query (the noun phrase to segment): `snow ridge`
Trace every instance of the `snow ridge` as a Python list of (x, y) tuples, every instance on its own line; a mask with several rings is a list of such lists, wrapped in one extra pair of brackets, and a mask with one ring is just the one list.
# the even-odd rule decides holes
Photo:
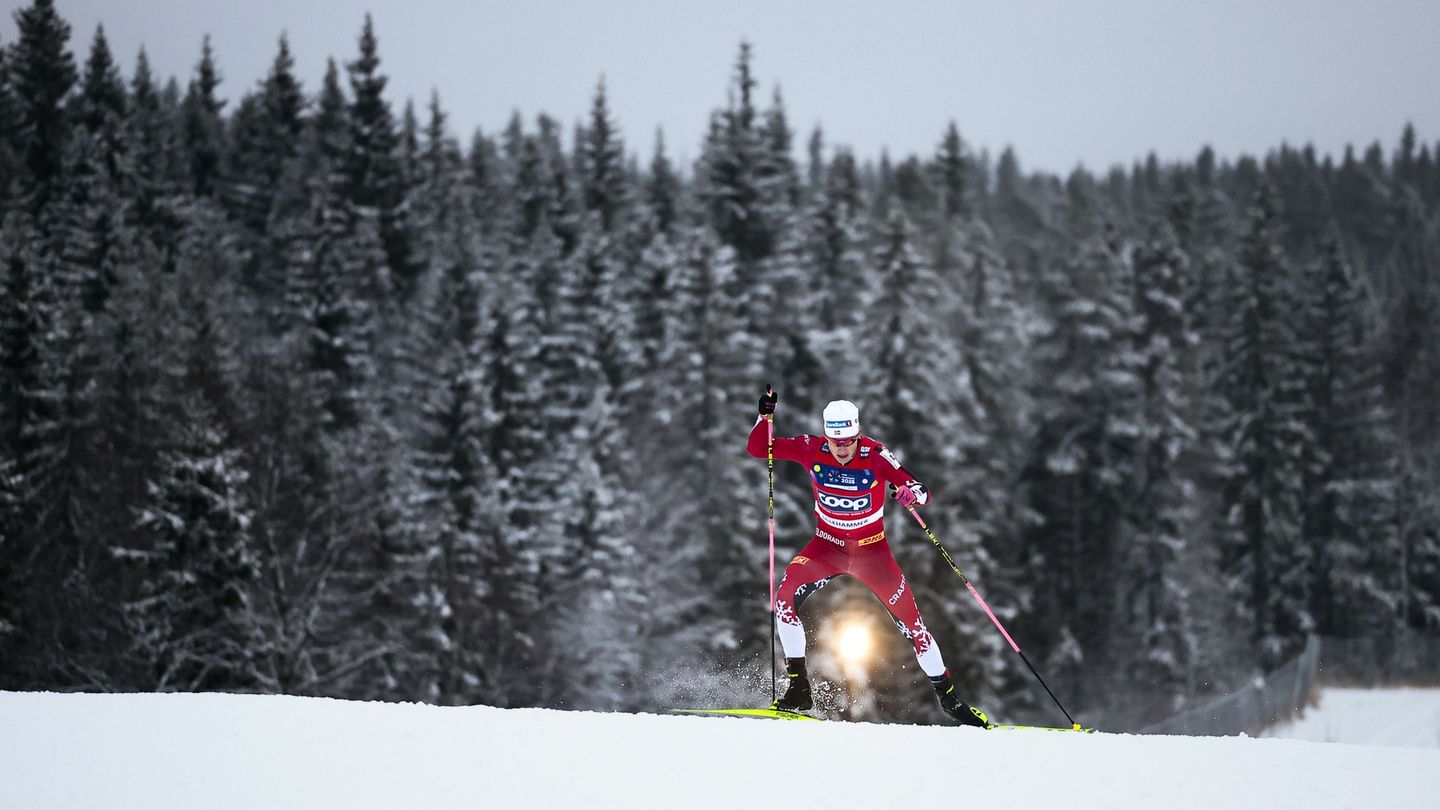
[(1192, 738), (1107, 734), (997, 733), (958, 727), (779, 722), (691, 717), (351, 702), (316, 698), (206, 694), (101, 695), (0, 692), (0, 808), (83, 810), (390, 808), (745, 808), (812, 800), (832, 807), (965, 806), (992, 808), (1263, 808), (1433, 807), (1435, 774), (1440, 772), (1440, 751), (1248, 738)]

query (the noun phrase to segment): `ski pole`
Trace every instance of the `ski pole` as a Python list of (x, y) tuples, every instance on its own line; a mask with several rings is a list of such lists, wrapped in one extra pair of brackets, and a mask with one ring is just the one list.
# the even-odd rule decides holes
[[(777, 699), (777, 666), (774, 653), (776, 641), (775, 604), (775, 540), (774, 493), (773, 414), (766, 414), (767, 430), (768, 505), (769, 553), (769, 621), (771, 637), (770, 655), (772, 662), (772, 705)], [(767, 395), (773, 390), (767, 383)]]
[(1070, 715), (1012, 637), (1004, 627), (970, 581), (913, 506), (906, 506), (909, 511), (941, 554), (943, 559), (963, 582), (971, 594), (991, 620), (1014, 651), (1024, 663), (1074, 728), (1082, 728)]

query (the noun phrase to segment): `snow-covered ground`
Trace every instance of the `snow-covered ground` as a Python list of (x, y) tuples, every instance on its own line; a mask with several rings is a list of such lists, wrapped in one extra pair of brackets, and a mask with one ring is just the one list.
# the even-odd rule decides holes
[(881, 808), (1200, 808), (1435, 808), (1440, 751), (1271, 739), (1154, 737), (690, 717), (419, 706), (285, 697), (209, 695), (80, 695), (0, 693), (0, 808), (7, 810), (161, 810), (429, 808), (768, 808), (772, 807)]
[[(1429, 688), (1387, 689), (1376, 690), (1332, 688), (1326, 687), (1320, 692), (1318, 704), (1308, 708), (1301, 718), (1266, 730), (1261, 736), (1300, 740), (1440, 749), (1440, 689)], [(1439, 798), (1431, 806), (1440, 805)]]

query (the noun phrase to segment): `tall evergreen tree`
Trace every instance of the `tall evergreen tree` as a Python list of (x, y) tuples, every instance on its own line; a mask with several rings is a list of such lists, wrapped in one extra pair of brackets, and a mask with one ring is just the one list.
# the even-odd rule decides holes
[(258, 648), (249, 590), (259, 568), (247, 534), (252, 516), (243, 494), (246, 475), (234, 450), (228, 447), (204, 398), (192, 395), (180, 400), (178, 432), (174, 448), (166, 453), (160, 477), (149, 484), (149, 500), (137, 509), (137, 522), (154, 544), (146, 548), (117, 550), (139, 563), (145, 582), (143, 596), (130, 606), (138, 644), (137, 654), (149, 664), (152, 675), (151, 688), (158, 690), (242, 690), (256, 685), (253, 658)]
[(751, 71), (750, 43), (741, 42), (733, 93), (728, 109), (714, 113), (697, 173), (702, 177), (701, 194), (707, 205), (709, 218), (723, 242), (733, 249), (742, 264), (752, 263), (771, 254), (779, 224), (765, 213), (771, 203), (766, 193), (776, 188), (766, 183), (767, 158), (770, 154), (752, 97), (756, 84)]
[(485, 452), (490, 382), (484, 375), (484, 342), (488, 336), (480, 288), (480, 266), (463, 241), (456, 250), (439, 286), (429, 329), (432, 363), (426, 365), (430, 373), (421, 381), (423, 419), (416, 459), (420, 481), (412, 532), (418, 541), (405, 551), (420, 559), (423, 576), (414, 583), (396, 582), (397, 602), (407, 595), (421, 654), (434, 656), (435, 697), (439, 702), (461, 704), (489, 696), (481, 686), (494, 676), (485, 640), (498, 622), (488, 610), (487, 595), (504, 589), (505, 583), (492, 579), (496, 564), (493, 528), (486, 517), (494, 512), (495, 468)]
[(793, 133), (790, 129), (781, 91), (776, 87), (771, 105), (765, 112), (762, 133), (765, 148), (759, 174), (759, 179), (763, 193), (772, 211), (771, 216), (782, 221), (786, 209), (799, 205), (801, 186), (798, 169), (793, 158)]
[(322, 162), (315, 166), (310, 173), (315, 181), (322, 181), (334, 187), (336, 195), (343, 195), (347, 182), (348, 134), (351, 127), (351, 112), (340, 84), (338, 68), (334, 60), (330, 59), (327, 64), (314, 114), (308, 122), (309, 134), (307, 145), (313, 152), (312, 159)]
[(438, 93), (432, 93), (423, 140), (417, 159), (416, 177), (412, 194), (416, 222), (423, 237), (424, 247), (422, 253), (428, 265), (440, 266), (449, 259), (450, 253), (444, 246), (451, 235), (461, 232), (468, 234), (476, 232), (465, 212), (471, 208), (471, 195), (466, 194), (462, 183), (463, 161), (459, 146), (447, 129), (448, 116), (442, 106)]
[(806, 189), (808, 193), (819, 189), (824, 180), (826, 164), (825, 157), (825, 140), (822, 128), (817, 125), (811, 133), (807, 146)]
[[(953, 311), (954, 301), (935, 300), (940, 285), (933, 266), (915, 250), (909, 222), (896, 210), (885, 223), (874, 257), (882, 287), (871, 312), (875, 326), (865, 348), (867, 372), (859, 389), (865, 392), (866, 434), (878, 436), (934, 494), (934, 504), (926, 509), (926, 522), (942, 528), (949, 550), (969, 576), (982, 582), (994, 570), (982, 539), (991, 533), (981, 517), (969, 509), (967, 489), (980, 483), (974, 451), (984, 444), (982, 411), (965, 382), (966, 370), (957, 345), (944, 339), (944, 312)], [(935, 634), (957, 679), (978, 695), (995, 695), (1000, 672), (995, 666), (1000, 640), (982, 626), (983, 618), (954, 594), (959, 582), (934, 549), (916, 542), (920, 536), (902, 513), (887, 528), (916, 594), (926, 611), (928, 628)]]
[(516, 238), (529, 240), (543, 224), (548, 228), (558, 204), (560, 191), (551, 166), (537, 137), (522, 137), (518, 157), (515, 164), (511, 198), (515, 201), (513, 220)]
[(854, 325), (864, 312), (870, 291), (867, 281), (867, 257), (857, 169), (853, 156), (849, 151), (839, 150), (828, 169), (825, 185), (811, 200), (804, 213), (799, 233), (801, 255), (794, 274), (782, 274), (774, 281), (779, 302), (793, 302), (795, 312), (816, 309), (820, 328), (836, 329)]
[(483, 232), (502, 231), (506, 228), (501, 222), (509, 212), (505, 197), (500, 190), (503, 186), (508, 168), (495, 141), (477, 129), (472, 135), (465, 157), (464, 183), (471, 192), (467, 208), (481, 222)]
[(644, 199), (655, 221), (655, 228), (662, 233), (669, 233), (676, 220), (680, 207), (679, 194), (680, 180), (665, 152), (663, 132), (657, 129), (654, 153), (649, 167), (649, 171), (644, 190)]
[(69, 127), (63, 104), (78, 77), (73, 58), (67, 48), (71, 27), (57, 14), (52, 0), (35, 0), (30, 6), (15, 12), (18, 39), (10, 48), (8, 63), (9, 83), (16, 104), (15, 119), (18, 150), (22, 153), (26, 172), (24, 186), (33, 210), (38, 210), (46, 204), (54, 192), (53, 185), (60, 173)]
[(607, 231), (613, 229), (618, 214), (626, 201), (628, 180), (623, 166), (624, 148), (608, 106), (605, 83), (603, 77), (597, 86), (591, 110), (589, 127), (584, 130), (584, 140), (577, 145), (584, 170), (583, 184), (586, 208), (598, 213), (602, 228)]
[(88, 131), (93, 133), (109, 130), (119, 135), (119, 123), (126, 115), (127, 93), (110, 51), (102, 26), (98, 26), (85, 67), (80, 97), (77, 101), (79, 108), (78, 122)]
[(627, 303), (615, 295), (603, 244), (591, 249), (585, 243), (606, 240), (593, 224), (572, 256), (541, 269), (546, 272), (537, 280), (545, 318), (538, 371), (546, 397), (539, 415), (546, 435), (553, 437), (533, 466), (546, 481), (546, 504), (557, 518), (542, 567), (549, 586), (541, 607), (546, 620), (547, 704), (616, 707), (623, 704), (622, 683), (636, 674), (637, 658), (633, 652), (639, 592), (631, 577), (635, 561), (625, 519), (634, 504), (625, 481), (635, 462), (622, 435), (614, 401), (614, 383), (608, 364), (636, 368), (624, 351), (626, 329), (595, 329), (592, 325), (601, 320), (627, 321)]
[(494, 416), (485, 437), (485, 454), (494, 462), (500, 493), (494, 508), (494, 581), (499, 583), (487, 606), (504, 630), (490, 638), (487, 653), (492, 666), (490, 699), (505, 705), (534, 705), (561, 687), (544, 676), (553, 649), (547, 644), (547, 621), (542, 609), (542, 583), (571, 546), (562, 533), (569, 494), (555, 455), (574, 429), (578, 389), (571, 383), (550, 388), (575, 367), (561, 367), (574, 333), (547, 336), (547, 326), (559, 323), (569, 305), (560, 301), (565, 294), (555, 285), (564, 283), (562, 247), (543, 212), (550, 208), (550, 200), (540, 200), (540, 218), (530, 241), (515, 240), (515, 249), (505, 260), (503, 283), (496, 291), (495, 328), (487, 345), (488, 365), (484, 374), (491, 381), (489, 409)]
[(6, 178), (0, 185), (0, 205), (8, 206), (10, 199), (17, 191), (14, 186), (21, 167), (20, 157), (17, 150), (18, 140), (17, 104), (11, 88), (8, 48), (0, 40), (0, 177)]
[(125, 487), (117, 445), (110, 444), (111, 427), (101, 421), (100, 400), (113, 347), (108, 340), (113, 295), (138, 258), (127, 197), (134, 173), (123, 127), (125, 95), (102, 32), (97, 33), (86, 68), (86, 80), (70, 107), (77, 125), (64, 147), (62, 171), (52, 184), (53, 193), (40, 220), (47, 237), (35, 245), (34, 266), (44, 269), (53, 303), (52, 333), (46, 340), (53, 378), (45, 394), (52, 417), (39, 444), (50, 446), (41, 465), (29, 468), (35, 482), (43, 481), (43, 521), (32, 527), (46, 542), (36, 547), (43, 574), (36, 579), (41, 588), (57, 587), (63, 579), (71, 597), (48, 617), (59, 628), (69, 626), (66, 641), (41, 659), (53, 666), (94, 665), (116, 654), (115, 641), (123, 636), (109, 620), (113, 613), (87, 624), (81, 617), (115, 601), (117, 578), (102, 538), (124, 534), (128, 518), (127, 505), (117, 505), (112, 493)]
[(324, 402), (328, 428), (339, 431), (357, 426), (364, 416), (369, 385), (374, 375), (370, 308), (366, 302), (367, 282), (375, 277), (383, 260), (379, 234), (372, 228), (348, 233), (341, 211), (320, 199), (315, 212), (317, 227), (313, 234), (312, 252), (305, 263), (291, 271), (296, 283), (291, 296), (301, 308), (299, 314), (308, 337), (307, 366), (313, 377), (314, 393)]
[(1398, 608), (1407, 628), (1433, 634), (1440, 626), (1440, 529), (1436, 529), (1440, 514), (1432, 489), (1423, 485), (1423, 468), (1415, 464), (1408, 464), (1403, 469), (1399, 484), (1396, 527), (1400, 540), (1403, 560)]
[(1191, 483), (1185, 476), (1180, 462), (1199, 434), (1190, 423), (1193, 411), (1187, 399), (1184, 356), (1197, 342), (1184, 312), (1186, 259), (1168, 228), (1160, 227), (1134, 254), (1135, 290), (1134, 350), (1138, 355), (1138, 400), (1137, 488), (1130, 502), (1124, 557), (1127, 586), (1122, 589), (1125, 605), (1116, 634), (1133, 638), (1129, 677), (1165, 702), (1154, 708), (1174, 710), (1178, 698), (1192, 691), (1199, 644), (1191, 616), (1183, 562), (1191, 516)]
[(941, 192), (943, 213), (947, 217), (958, 217), (968, 215), (970, 207), (968, 197), (971, 193), (970, 162), (955, 123), (950, 121), (935, 159), (938, 186)]
[(1304, 334), (1309, 356), (1309, 397), (1313, 404), (1308, 427), (1314, 441), (1307, 455), (1307, 499), (1305, 505), (1304, 536), (1311, 547), (1313, 574), (1310, 609), (1319, 632), (1328, 635), (1384, 634), (1394, 628), (1401, 556), (1394, 525), (1396, 482), (1393, 421), (1384, 404), (1378, 367), (1372, 362), (1363, 288), (1357, 283), (1333, 235), (1326, 241), (1324, 257), (1311, 267), (1306, 291), (1311, 302)]
[(177, 154), (181, 152), (178, 127), (153, 79), (146, 53), (143, 49), (139, 52), (130, 84), (130, 103), (127, 127), (130, 142), (134, 147), (137, 189), (135, 207), (138, 220), (154, 243), (166, 242), (165, 234), (171, 230), (167, 222), (170, 218), (162, 201), (173, 191), (179, 176)]
[(130, 210), (136, 171), (129, 135), (124, 125), (127, 101), (125, 88), (112, 59), (102, 30), (98, 28), (85, 69), (85, 79), (74, 104), (80, 124), (66, 154), (65, 198), (57, 204), (55, 223), (63, 230), (60, 249), (71, 269), (68, 273), (86, 313), (100, 313), (117, 281), (117, 265), (125, 261), (123, 254), (134, 250), (133, 215)]
[[(744, 331), (738, 327), (740, 314), (732, 285), (737, 276), (735, 254), (705, 228), (692, 228), (680, 238), (678, 263), (668, 279), (668, 294), (662, 313), (667, 332), (662, 347), (657, 415), (663, 440), (656, 452), (667, 463), (695, 462), (693, 447), (734, 447), (747, 428), (746, 410), (738, 401), (739, 392), (750, 393), (756, 383), (735, 365), (746, 360), (731, 348)], [(676, 547), (660, 552), (684, 561), (676, 572), (677, 586), (686, 581), (704, 582), (711, 601), (704, 606), (684, 595), (669, 622), (710, 612), (718, 618), (697, 641), (706, 660), (735, 664), (753, 660), (768, 632), (753, 606), (764, 602), (756, 572), (762, 569), (764, 553), (752, 540), (735, 531), (736, 526), (764, 524), (753, 504), (739, 503), (730, 494), (756, 488), (746, 485), (746, 471), (759, 472), (741, 458), (722, 453), (704, 453), (663, 497), (673, 505), (659, 534)]]
[(400, 167), (400, 172), (403, 186), (408, 189), (413, 188), (418, 179), (418, 168), (420, 148), (420, 126), (413, 99), (407, 98), (401, 116), (396, 154)]
[(1296, 298), (1294, 279), (1279, 246), (1279, 218), (1272, 191), (1264, 185), (1256, 197), (1237, 268), (1229, 281), (1230, 319), (1226, 329), (1225, 368), (1221, 383), (1234, 411), (1225, 431), (1230, 470), (1223, 497), (1226, 512), (1222, 532), (1222, 565), (1242, 620), (1249, 626), (1263, 665), (1273, 666), (1297, 649), (1304, 635), (1315, 627), (1309, 608), (1309, 554), (1301, 536), (1304, 485), (1300, 459), (1310, 438), (1300, 416), (1307, 395), (1294, 324), (1284, 313), (1285, 302)]
[(214, 196), (221, 182), (221, 161), (226, 147), (223, 121), (220, 113), (226, 103), (215, 94), (221, 82), (208, 35), (203, 40), (201, 58), (196, 69), (196, 75), (190, 82), (183, 102), (184, 143), (189, 165), (189, 176), (193, 193), (199, 197)]
[(399, 139), (393, 114), (383, 95), (388, 79), (379, 72), (380, 59), (371, 17), (367, 13), (359, 41), (360, 55), (347, 65), (353, 98), (350, 108), (350, 135), (346, 165), (346, 193), (351, 203), (364, 211), (372, 209), (378, 219), (387, 265), (401, 295), (408, 298), (414, 291), (418, 276), (424, 269), (417, 253), (416, 238), (404, 203), (408, 195), (398, 154)]
[(579, 243), (584, 224), (584, 203), (581, 176), (563, 145), (558, 122), (549, 115), (541, 114), (536, 119), (537, 130), (534, 138), (539, 157), (544, 164), (551, 187), (548, 192), (547, 220), (551, 230), (561, 241), (561, 255), (569, 256)]
[(1115, 661), (1107, 645), (1115, 623), (1114, 602), (1089, 586), (1110, 576), (1120, 561), (1119, 534), (1136, 482), (1135, 451), (1140, 431), (1136, 418), (1138, 380), (1131, 342), (1132, 272), (1127, 258), (1098, 237), (1082, 238), (1076, 256), (1052, 269), (1045, 280), (1049, 328), (1038, 337), (1037, 353), (1036, 432), (1024, 478), (1036, 522), (1027, 534), (1027, 563), (1035, 607), (1019, 630), (1048, 650), (1051, 670), (1063, 679), (1076, 679), (1086, 671), (1093, 675), (1069, 684), (1078, 694), (1104, 678), (1093, 674)]
[(395, 121), (388, 102), (382, 96), (389, 79), (379, 73), (380, 59), (372, 21), (367, 13), (359, 39), (359, 56), (347, 65), (353, 100), (348, 115), (350, 140), (346, 157), (346, 195), (357, 206), (378, 208), (391, 203), (398, 190), (399, 168), (396, 154), (398, 143)]
[(298, 154), (304, 129), (303, 115), (306, 104), (301, 83), (294, 74), (294, 60), (290, 51), (287, 37), (281, 36), (277, 53), (265, 78), (260, 82), (257, 92), (245, 98), (231, 121), (233, 148), (228, 151), (230, 165), (227, 172), (232, 181), (229, 192), (245, 221), (257, 232), (263, 230), (270, 215), (277, 189), (287, 166)]
[(48, 614), (44, 610), (44, 588), (51, 584), (38, 573), (42, 559), (40, 554), (53, 530), (50, 495), (54, 470), (61, 452), (58, 439), (59, 348), (56, 335), (57, 303), (49, 275), (37, 256), (38, 239), (31, 220), (22, 214), (12, 214), (5, 219), (4, 294), (0, 299), (0, 416), (4, 439), (0, 444), (0, 462), (5, 480), (6, 539), (0, 546), (0, 579), (4, 596), (0, 601), (0, 644), (7, 650), (4, 682), (20, 685), (36, 677), (44, 647), (40, 625)]
[[(932, 225), (929, 253), (938, 285), (928, 299), (946, 327), (938, 340), (957, 346), (963, 372), (953, 376), (953, 399), (966, 422), (960, 467), (950, 474), (964, 483), (956, 488), (958, 516), (971, 534), (988, 571), (985, 590), (990, 599), (1007, 606), (1025, 602), (1021, 581), (1014, 576), (1022, 560), (1012, 539), (1020, 534), (1027, 510), (1015, 493), (1023, 474), (1035, 409), (1032, 392), (1027, 389), (1033, 325), (1039, 319), (1020, 299), (1011, 267), (995, 247), (995, 238), (985, 222), (950, 215), (945, 222)], [(998, 637), (985, 638), (987, 688), (1014, 677), (1013, 658), (998, 655)]]

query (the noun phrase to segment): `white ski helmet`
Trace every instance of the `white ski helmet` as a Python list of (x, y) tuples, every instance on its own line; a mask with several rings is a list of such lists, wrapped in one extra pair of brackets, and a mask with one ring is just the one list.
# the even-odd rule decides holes
[(858, 408), (854, 403), (846, 400), (837, 400), (829, 403), (823, 410), (824, 430), (825, 437), (840, 439), (850, 438), (860, 435), (860, 426)]

